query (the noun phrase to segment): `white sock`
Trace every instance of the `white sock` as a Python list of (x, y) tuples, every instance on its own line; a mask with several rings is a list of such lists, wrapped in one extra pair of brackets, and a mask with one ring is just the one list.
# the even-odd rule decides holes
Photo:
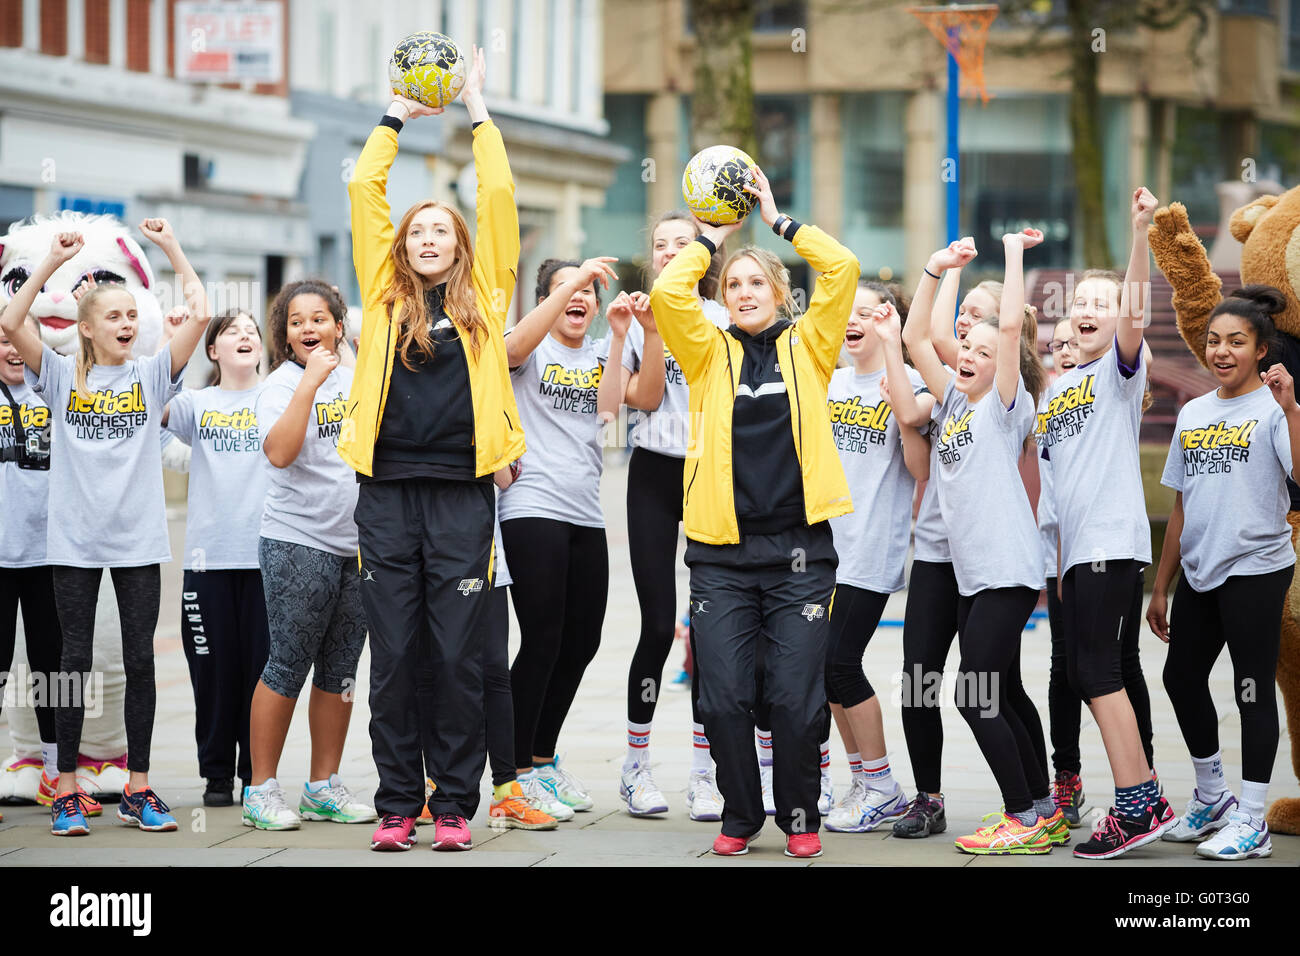
[(318, 781), (309, 781), (307, 784), (307, 788), (309, 792), (316, 792), (321, 790), (328, 786), (331, 782), (330, 778)]
[(1196, 779), (1196, 796), (1201, 802), (1212, 805), (1219, 799), (1227, 788), (1222, 766), (1221, 752), (1216, 752), (1208, 758), (1192, 758)]
[(820, 762), (819, 766), (823, 775), (828, 774), (830, 769), (830, 743), (829, 738), (821, 743), (820, 752)]
[(712, 771), (712, 761), (709, 741), (702, 724), (694, 722), (693, 731), (691, 771), (695, 773), (708, 773)]
[(855, 780), (857, 775), (863, 773), (862, 763), (860, 753), (854, 753), (846, 754), (851, 774), (851, 780)]
[(762, 729), (756, 728), (755, 735), (757, 745), (760, 764), (766, 766), (772, 764), (773, 754), (771, 731)]
[(627, 725), (627, 751), (623, 766), (624, 771), (630, 770), (634, 765), (645, 765), (648, 761), (648, 752), (649, 738), (651, 727), (651, 723), (636, 723), (629, 721)]
[(57, 766), (57, 754), (58, 752), (57, 743), (47, 743), (41, 742), (41, 756), (45, 775), (52, 780), (57, 780), (59, 773)]
[(1239, 806), (1242, 812), (1252, 817), (1252, 821), (1262, 821), (1265, 815), (1267, 800), (1268, 783), (1264, 783), (1242, 780), (1242, 792), (1239, 799)]
[(249, 789), (256, 791), (267, 791), (279, 788), (279, 784), (276, 778), (269, 778), (262, 783), (262, 784), (254, 786), (250, 785)]
[(892, 793), (897, 787), (897, 783), (893, 780), (887, 755), (876, 759), (863, 759), (862, 766), (867, 785), (872, 789), (885, 793)]

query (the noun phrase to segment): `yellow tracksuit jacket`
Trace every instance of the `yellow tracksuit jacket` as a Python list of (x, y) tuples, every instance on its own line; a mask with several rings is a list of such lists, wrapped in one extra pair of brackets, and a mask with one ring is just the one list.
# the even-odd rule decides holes
[[(457, 326), (467, 360), (473, 411), (476, 476), (488, 475), (521, 456), (526, 446), (510, 381), (504, 337), (506, 317), (515, 286), (520, 244), (513, 182), (499, 129), (488, 119), (473, 130), (473, 152), (478, 181), (476, 202), (477, 222), (472, 274), (478, 307), (489, 331), (476, 357), (466, 333)], [(393, 274), (391, 250), (395, 232), (386, 195), (387, 176), (398, 149), (397, 131), (380, 125), (369, 136), (349, 182), (354, 263), (363, 302), (363, 322), (356, 368), (338, 445), (339, 454), (356, 472), (372, 475), (374, 446), (381, 422), (397, 350), (398, 329), (381, 300)], [(400, 314), (400, 303), (394, 303), (394, 315)]]
[[(667, 346), (684, 371), (690, 389), (691, 437), (684, 474), (684, 527), (688, 538), (714, 545), (739, 543), (740, 535), (735, 511), (732, 452), (732, 413), (743, 357), (741, 342), (706, 319), (694, 290), (709, 266), (710, 252), (702, 242), (693, 242), (676, 255), (659, 276), (650, 295), (655, 320)], [(820, 274), (807, 311), (777, 338), (778, 360), (790, 403), (794, 443), (802, 474), (806, 520), (811, 525), (853, 511), (847, 482), (833, 438), (827, 403), (828, 387), (844, 338), (860, 271), (859, 263), (850, 251), (816, 227), (804, 224), (793, 237), (794, 249)]]

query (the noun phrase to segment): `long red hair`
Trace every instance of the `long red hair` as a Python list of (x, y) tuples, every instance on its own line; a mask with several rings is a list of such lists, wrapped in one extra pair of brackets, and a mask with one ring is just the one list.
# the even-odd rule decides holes
[(424, 282), (411, 265), (406, 247), (406, 239), (413, 219), (421, 211), (432, 208), (445, 210), (452, 222), (456, 241), (456, 260), (446, 281), (444, 308), (451, 321), (468, 335), (476, 357), (487, 334), (486, 323), (480, 313), (472, 280), (474, 250), (465, 220), (453, 206), (434, 200), (425, 200), (411, 206), (403, 216), (396, 230), (390, 254), (394, 265), (393, 278), (381, 297), (391, 322), (394, 318), (394, 308), (401, 305), (396, 320), (398, 328), (398, 351), (404, 366), (413, 371), (412, 353), (417, 353), (431, 358), (434, 352)]

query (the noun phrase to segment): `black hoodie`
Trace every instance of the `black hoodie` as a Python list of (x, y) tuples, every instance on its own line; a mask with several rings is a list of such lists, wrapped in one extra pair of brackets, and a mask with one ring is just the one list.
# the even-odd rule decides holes
[(744, 354), (733, 410), (732, 433), (733, 484), (736, 514), (741, 534), (774, 534), (806, 523), (803, 482), (793, 436), (790, 401), (778, 362), (777, 339), (792, 323), (783, 318), (752, 337), (734, 324), (726, 331), (742, 344)]

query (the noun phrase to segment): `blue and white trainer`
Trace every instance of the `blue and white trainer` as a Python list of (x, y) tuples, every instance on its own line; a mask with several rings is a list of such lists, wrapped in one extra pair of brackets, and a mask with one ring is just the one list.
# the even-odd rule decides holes
[(288, 807), (283, 791), (275, 778), (269, 778), (264, 783), (256, 786), (250, 785), (244, 788), (241, 819), (244, 826), (265, 830), (281, 830), (298, 829), (301, 822), (299, 816)]
[(1162, 835), (1162, 839), (1173, 842), (1191, 842), (1203, 839), (1225, 827), (1228, 823), (1230, 813), (1238, 806), (1237, 798), (1229, 791), (1225, 790), (1214, 803), (1208, 804), (1200, 800), (1195, 789), (1184, 813), (1171, 828)]
[(594, 801), (579, 780), (560, 765), (560, 761), (557, 757), (552, 763), (534, 766), (533, 772), (539, 781), (560, 801), (575, 811), (588, 811), (594, 807)]
[(374, 822), (379, 818), (375, 809), (353, 795), (343, 783), (337, 773), (331, 775), (324, 785), (314, 790), (308, 782), (304, 786), (298, 808), (300, 819), (311, 821), (323, 821), (350, 824)]
[(649, 816), (667, 812), (669, 808), (666, 799), (654, 781), (649, 764), (633, 764), (622, 771), (619, 790), (620, 796), (626, 803), (629, 814), (636, 817)]
[(1241, 860), (1268, 857), (1272, 852), (1271, 840), (1266, 821), (1255, 818), (1235, 808), (1228, 813), (1226, 824), (1212, 837), (1196, 847), (1196, 854), (1209, 859), (1224, 860)]
[(870, 788), (856, 774), (850, 791), (841, 802), (826, 818), (825, 825), (827, 830), (838, 832), (860, 833), (873, 831), (883, 823), (899, 819), (907, 813), (909, 803), (901, 787), (895, 786), (893, 792), (888, 794)]
[(176, 820), (170, 815), (169, 808), (153, 790), (148, 788), (135, 792), (129, 792), (129, 786), (122, 796), (117, 812), (119, 820), (135, 826), (144, 831), (157, 832), (176, 831), (178, 827)]
[(79, 795), (73, 791), (55, 797), (51, 806), (51, 834), (58, 836), (87, 835), (90, 831), (80, 804)]

